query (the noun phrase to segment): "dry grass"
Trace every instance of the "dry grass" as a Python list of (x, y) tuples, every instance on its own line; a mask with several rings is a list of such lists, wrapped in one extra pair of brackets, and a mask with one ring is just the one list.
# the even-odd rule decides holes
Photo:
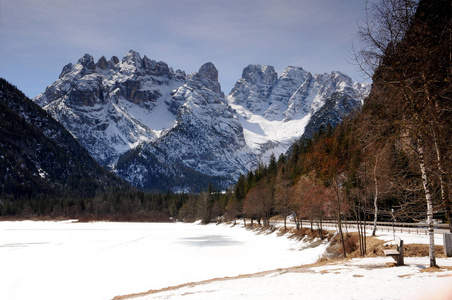
[[(371, 236), (366, 236), (366, 257), (375, 257), (384, 256), (384, 250), (392, 249), (396, 249), (396, 245), (385, 245), (386, 242), (375, 237)], [(354, 232), (352, 233), (348, 233), (344, 235), (347, 258), (352, 258), (361, 257), (359, 246), (359, 238), (358, 233)], [(409, 257), (429, 257), (429, 245), (425, 244), (404, 244), (404, 256)], [(331, 242), (327, 252), (326, 259), (337, 259), (343, 257), (343, 251), (339, 236), (337, 235)], [(438, 258), (445, 258), (444, 247), (440, 245), (435, 245), (435, 256)]]
[(316, 239), (320, 239), (324, 240), (325, 239), (330, 240), (332, 239), (334, 235), (334, 231), (321, 230), (312, 230), (309, 228), (301, 228), (299, 229), (293, 228), (289, 230), (288, 231), (290, 238), (299, 239), (306, 239), (306, 238), (311, 241)]
[(424, 269), (420, 270), (421, 273), (431, 273), (441, 272), (445, 271), (441, 268), (437, 267), (431, 267)]
[[(404, 246), (404, 254), (405, 256), (416, 257), (422, 257), (429, 256), (429, 245), (425, 244), (407, 244), (405, 245)], [(444, 253), (444, 247), (440, 245), (435, 245), (434, 252), (435, 250), (435, 256), (438, 258), (444, 258), (446, 257)]]

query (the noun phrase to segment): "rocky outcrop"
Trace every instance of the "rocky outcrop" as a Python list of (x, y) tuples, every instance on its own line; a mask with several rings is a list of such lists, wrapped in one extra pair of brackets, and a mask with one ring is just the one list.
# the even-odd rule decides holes
[(344, 117), (355, 111), (356, 111), (360, 108), (361, 104), (359, 100), (351, 98), (350, 95), (343, 92), (335, 92), (332, 96), (328, 98), (323, 106), (312, 115), (309, 122), (306, 126), (302, 137), (308, 139), (313, 137), (315, 132), (322, 128), (327, 128), (328, 124), (334, 127), (341, 123)]
[(229, 99), (233, 99), (231, 102), (235, 104), (241, 105), (247, 108), (254, 113), (261, 113), (264, 108), (265, 108), (272, 90), (278, 79), (277, 74), (272, 66), (249, 65), (243, 70), (241, 80), (240, 78), (229, 94)]

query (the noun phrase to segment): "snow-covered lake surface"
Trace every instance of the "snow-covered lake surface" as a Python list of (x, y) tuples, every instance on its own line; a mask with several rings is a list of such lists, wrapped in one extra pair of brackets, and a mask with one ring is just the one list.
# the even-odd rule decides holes
[(226, 225), (203, 225), (176, 223), (111, 223), (107, 222), (77, 223), (72, 221), (46, 222), (23, 221), (21, 222), (0, 222), (0, 299), (78, 299), (110, 299), (118, 295), (134, 293), (208, 279), (245, 274), (285, 267), (314, 263), (325, 250), (326, 244), (302, 250), (305, 244), (272, 234), (257, 234), (240, 226), (231, 227)]
[[(204, 225), (176, 223), (78, 223), (73, 221), (51, 222), (22, 221), (18, 222), (0, 222), (0, 299), (97, 299), (111, 299), (115, 296), (148, 291), (216, 278), (228, 277), (313, 263), (325, 252), (326, 244), (310, 249), (302, 242), (271, 234), (259, 234), (245, 229), (241, 224), (234, 227), (227, 225)], [(444, 268), (436, 272), (423, 272), (429, 265), (428, 257), (415, 258), (405, 257), (405, 266), (390, 268), (387, 264), (394, 261), (388, 257), (354, 259), (297, 268), (282, 269), (249, 276), (208, 281), (202, 284), (191, 284), (135, 298), (140, 300), (161, 299), (377, 299), (452, 299), (452, 258), (437, 259), (437, 264)], [(406, 243), (428, 243), (428, 236), (420, 234), (395, 233)], [(379, 237), (391, 244), (394, 236), (392, 232), (379, 232)], [(436, 235), (435, 244), (442, 244), (442, 235)]]

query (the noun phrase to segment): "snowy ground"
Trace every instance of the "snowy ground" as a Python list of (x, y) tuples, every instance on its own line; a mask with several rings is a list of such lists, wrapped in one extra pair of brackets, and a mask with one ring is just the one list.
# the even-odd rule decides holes
[[(448, 300), (452, 299), (452, 258), (442, 259), (437, 259), (437, 264), (442, 268), (430, 273), (428, 257), (405, 257), (405, 266), (397, 267), (390, 267), (394, 262), (391, 258), (385, 257), (362, 258), (303, 266), (294, 268), (287, 268), (232, 278), (219, 279), (193, 284), (188, 284), (134, 297), (133, 299), (145, 300), (156, 299), (261, 299), (424, 299)], [(403, 239), (405, 244), (428, 244), (428, 236), (421, 234), (416, 234), (385, 232), (379, 231), (379, 238), (390, 244), (394, 244), (394, 236)], [(442, 235), (437, 234), (434, 241), (438, 246), (443, 244)]]
[[(337, 264), (328, 264), (323, 266), (304, 268), (297, 268), (272, 272), (266, 274), (230, 280), (216, 280), (206, 284), (190, 285), (184, 287), (152, 294), (134, 299), (224, 299), (438, 299), (452, 299), (452, 271), (446, 271), (438, 273), (421, 272), (428, 263), (428, 259), (420, 258), (405, 258), (406, 266), (389, 268), (386, 266), (387, 258), (366, 258), (364, 259), (355, 259)], [(439, 259), (439, 265), (452, 265), (451, 260)]]
[(115, 296), (139, 292), (208, 279), (252, 273), (284, 267), (289, 267), (315, 262), (325, 249), (325, 244), (318, 247), (301, 250), (303, 243), (276, 236), (276, 233), (259, 235), (240, 226), (233, 227), (222, 225), (170, 224), (148, 223), (109, 223), (39, 222), (26, 221), (22, 222), (0, 222), (0, 299), (110, 299)]
[[(393, 261), (387, 257), (356, 259), (333, 263), (293, 268), (292, 267), (314, 263), (325, 250), (326, 244), (302, 250), (305, 244), (272, 234), (260, 234), (244, 229), (241, 224), (234, 227), (223, 225), (215, 225), (139, 223), (109, 223), (39, 222), (26, 221), (22, 222), (0, 222), (0, 299), (110, 299), (115, 296), (160, 289), (180, 285), (184, 286), (136, 298), (141, 300), (154, 299), (254, 299), (436, 299), (430, 295), (420, 298), (424, 294), (433, 291), (437, 293), (447, 289), (446, 285), (452, 286), (452, 271), (447, 269), (432, 273), (421, 271), (428, 267), (428, 258), (405, 258), (406, 266), (389, 268), (386, 264)], [(427, 235), (405, 234), (395, 234), (403, 239), (406, 243), (428, 243)], [(260, 274), (234, 278), (213, 280), (200, 284), (185, 284), (216, 278), (258, 273)], [(452, 259), (437, 259), (440, 266), (452, 266)], [(382, 233), (381, 237), (390, 243), (394, 235), (390, 233)], [(442, 239), (438, 234), (435, 244), (442, 244)], [(268, 272), (280, 268), (288, 268)]]

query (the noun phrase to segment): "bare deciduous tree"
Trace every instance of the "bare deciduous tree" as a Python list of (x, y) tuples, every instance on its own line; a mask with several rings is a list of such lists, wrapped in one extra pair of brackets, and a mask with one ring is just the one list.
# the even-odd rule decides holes
[(373, 74), (375, 95), (380, 98), (385, 95), (387, 103), (395, 117), (392, 124), (396, 129), (399, 140), (412, 150), (407, 152), (416, 158), (425, 201), (427, 205), (427, 215), (430, 238), (430, 266), (436, 266), (434, 250), (433, 217), (434, 195), (431, 188), (434, 184), (436, 175), (440, 184), (443, 204), (448, 206), (446, 187), (450, 179), (444, 171), (445, 157), (450, 157), (450, 147), (444, 146), (450, 143), (450, 135), (444, 139), (439, 134), (441, 130), (450, 129), (451, 93), (451, 50), (452, 2), (445, 0), (429, 1), (421, 0), (418, 6), (415, 1), (403, 0), (381, 0), (377, 3), (371, 4), (365, 21), (359, 33), (365, 46), (356, 56), (358, 63), (369, 73)]

